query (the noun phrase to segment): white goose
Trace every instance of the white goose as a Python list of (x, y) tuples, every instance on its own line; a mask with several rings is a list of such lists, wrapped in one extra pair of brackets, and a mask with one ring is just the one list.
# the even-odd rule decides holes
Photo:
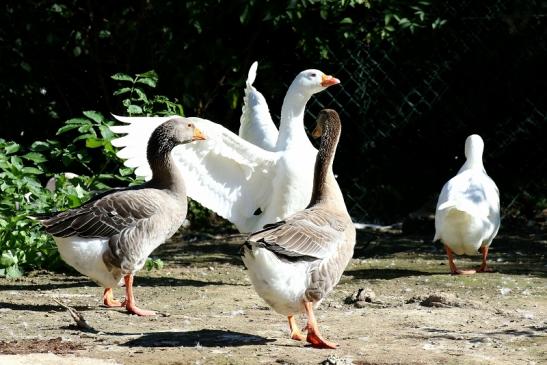
[[(201, 146), (182, 145), (174, 149), (173, 155), (178, 167), (186, 178), (187, 192), (188, 196), (235, 224), (240, 232), (249, 232), (254, 231), (306, 207), (311, 195), (311, 189), (313, 182), (313, 166), (317, 152), (307, 137), (304, 127), (304, 113), (305, 105), (312, 95), (340, 81), (318, 70), (307, 70), (298, 74), (288, 90), (282, 109), (279, 133), (274, 150), (270, 151), (250, 143), (220, 125), (204, 119), (192, 117), (188, 118), (209, 137)], [(111, 126), (112, 131), (127, 135), (112, 141), (112, 145), (123, 148), (117, 155), (126, 160), (125, 165), (136, 168), (136, 174), (149, 179), (150, 173), (143, 146), (154, 128), (171, 117), (115, 117), (126, 125)]]
[(434, 241), (441, 239), (445, 247), (449, 262), (450, 269), (453, 274), (474, 274), (476, 270), (459, 270), (453, 262), (453, 253), (471, 255), (475, 255), (480, 248), (482, 252), (482, 263), (478, 271), (482, 272), (491, 271), (486, 262), (489, 246), (500, 228), (500, 205), (498, 188), (492, 179), (487, 175), (483, 165), (482, 157), (485, 144), (479, 135), (472, 135), (466, 138), (465, 147), (466, 161), (457, 174), (444, 185), (438, 200), (435, 217), (435, 226), (436, 230)]
[[(248, 141), (268, 151), (276, 151), (279, 133), (273, 121), (269, 111), (268, 105), (264, 97), (253, 85), (256, 78), (258, 63), (255, 61), (250, 67), (246, 84), (244, 100), (240, 122), (239, 136)], [(281, 114), (281, 120), (287, 117), (287, 113), (292, 111), (291, 105), (292, 100), (298, 100), (298, 89), (292, 86), (304, 75), (309, 74), (322, 75), (322, 88), (316, 91), (317, 92), (324, 90), (329, 86), (339, 83), (338, 79), (325, 75), (319, 70), (310, 69), (303, 71), (295, 78), (284, 99)], [(308, 98), (304, 102), (304, 107), (307, 102)]]

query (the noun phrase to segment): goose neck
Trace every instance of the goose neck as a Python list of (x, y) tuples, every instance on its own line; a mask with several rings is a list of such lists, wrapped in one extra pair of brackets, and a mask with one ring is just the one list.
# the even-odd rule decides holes
[(320, 148), (317, 154), (314, 173), (314, 180), (313, 184), (312, 195), (309, 206), (330, 202), (337, 200), (338, 196), (335, 192), (337, 186), (332, 169), (334, 157), (340, 134), (340, 129), (339, 125), (331, 127), (326, 131), (321, 140)]
[(470, 155), (460, 170), (461, 171), (472, 169), (483, 170), (484, 172), (484, 167), (482, 159), (482, 155)]
[(168, 190), (176, 195), (185, 195), (185, 186), (184, 181), (180, 172), (177, 168), (173, 158), (172, 157), (171, 152), (174, 147), (164, 143), (163, 146), (158, 149), (152, 148), (149, 143), (147, 158), (152, 172), (152, 178), (149, 182), (149, 186), (159, 189), (163, 189)]
[(305, 106), (310, 98), (311, 97), (300, 92), (290, 89), (289, 89), (282, 105), (279, 134), (276, 146), (277, 150), (286, 149), (291, 146), (300, 146), (304, 143), (307, 143), (311, 145), (304, 129), (304, 116)]

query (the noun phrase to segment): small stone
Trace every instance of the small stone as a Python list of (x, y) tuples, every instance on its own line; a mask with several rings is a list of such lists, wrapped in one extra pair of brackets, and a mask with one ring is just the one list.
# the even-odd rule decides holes
[(350, 296), (345, 299), (345, 303), (348, 304), (354, 304), (356, 307), (361, 308), (365, 306), (366, 304), (364, 303), (372, 303), (376, 297), (374, 292), (369, 288), (360, 288), (354, 293)]

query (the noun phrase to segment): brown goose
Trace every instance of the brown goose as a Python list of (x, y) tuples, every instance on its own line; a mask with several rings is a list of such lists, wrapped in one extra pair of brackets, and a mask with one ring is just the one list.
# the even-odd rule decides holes
[(248, 269), (251, 280), (256, 291), (274, 310), (281, 314), (287, 315), (292, 339), (303, 340), (304, 336), (299, 330), (294, 315), (305, 311), (308, 319), (306, 327), (308, 333), (306, 339), (315, 348), (336, 348), (336, 344), (326, 340), (320, 335), (313, 311), (338, 282), (353, 253), (356, 232), (344, 202), (343, 197), (332, 172), (332, 165), (341, 130), (339, 115), (333, 110), (325, 109), (320, 112), (314, 132), (314, 137), (322, 136), (320, 147), (316, 160), (312, 196), (307, 208), (290, 216), (279, 222), (265, 226), (263, 230), (251, 234), (242, 248), (242, 259)]
[[(143, 316), (156, 314), (155, 312), (138, 308), (135, 303), (132, 288), (134, 274), (143, 267), (146, 259), (153, 250), (174, 234), (184, 221), (187, 210), (187, 200), (183, 178), (172, 160), (171, 151), (175, 146), (197, 140), (206, 139), (188, 118), (175, 117), (156, 127), (149, 140), (147, 150), (147, 157), (153, 173), (152, 179), (140, 186), (107, 191), (79, 207), (56, 214), (41, 221), (47, 232), (53, 236), (64, 261), (105, 288), (103, 296), (104, 304), (109, 307), (123, 306), (131, 313)], [(123, 302), (115, 301), (112, 296), (112, 287), (125, 284), (126, 296)]]

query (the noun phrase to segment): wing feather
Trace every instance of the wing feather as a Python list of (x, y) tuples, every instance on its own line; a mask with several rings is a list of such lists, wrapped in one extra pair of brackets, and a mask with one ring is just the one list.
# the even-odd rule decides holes
[[(207, 140), (196, 143), (189, 143), (175, 147), (172, 153), (175, 161), (184, 178), (188, 196), (194, 200), (232, 222), (242, 232), (252, 232), (261, 216), (253, 215), (258, 208), (264, 209), (271, 202), (276, 163), (279, 157), (278, 153), (267, 151), (250, 143), (218, 124), (201, 118), (190, 117), (189, 119), (206, 135)], [(150, 135), (157, 126), (172, 117), (115, 117), (127, 125), (121, 125), (112, 130), (127, 135), (112, 141), (113, 146), (123, 147), (117, 155), (126, 159), (125, 166), (136, 167), (136, 174), (150, 179), (151, 173), (146, 157), (146, 144)]]
[(318, 259), (322, 259), (328, 257), (333, 254), (339, 242), (343, 242), (344, 238), (344, 232), (341, 228), (343, 225), (341, 220), (320, 210), (311, 208), (297, 213), (286, 219), (278, 224), (273, 224), (262, 230), (253, 234), (248, 238), (248, 242), (252, 242), (266, 248), (275, 253), (280, 255), (294, 258), (299, 257), (310, 257)]
[(160, 199), (156, 196), (152, 189), (150, 194), (137, 194), (135, 190), (127, 190), (123, 191), (116, 191), (101, 198), (87, 203), (78, 208), (67, 210), (47, 219), (41, 220), (47, 232), (57, 237), (67, 237), (76, 235), (86, 238), (109, 238), (125, 230), (132, 230), (139, 221), (149, 219), (161, 208), (159, 204)]
[(242, 110), (242, 114), (240, 120), (239, 136), (249, 142), (269, 151), (274, 151), (278, 136), (278, 131), (271, 117), (267, 102), (264, 97), (253, 85), (256, 75), (258, 63), (255, 61), (251, 66), (249, 71), (245, 89)]

